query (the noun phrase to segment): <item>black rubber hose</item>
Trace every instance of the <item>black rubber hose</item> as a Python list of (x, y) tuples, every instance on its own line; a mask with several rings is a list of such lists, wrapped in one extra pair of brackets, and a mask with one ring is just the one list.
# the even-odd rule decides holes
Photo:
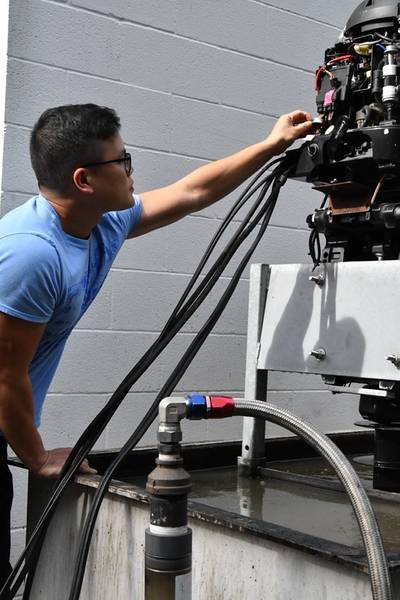
[(197, 267), (188, 285), (177, 304), (167, 322), (165, 328), (169, 326), (182, 306), (188, 295), (193, 287), (212, 252), (229, 224), (243, 206), (247, 200), (247, 196), (251, 190), (253, 195), (258, 188), (252, 189), (257, 181), (273, 166), (283, 160), (282, 157), (280, 157), (271, 162), (261, 169), (245, 189), (226, 217), (211, 241)]
[[(1, 600), (11, 599), (14, 593), (19, 587), (27, 570), (27, 565), (12, 588), (10, 587), (25, 557), (28, 563), (33, 553), (37, 559), (38, 553), (34, 543), (38, 538), (41, 528), (46, 526), (58, 499), (83, 459), (96, 440), (93, 441), (93, 436), (99, 437), (106, 424), (133, 384), (131, 378), (134, 374), (136, 381), (148, 366), (139, 361), (120, 385), (106, 406), (81, 436), (65, 466), (57, 488), (35, 530), (24, 553), (20, 558), (14, 570), (13, 575), (8, 581), (0, 594)], [(256, 190), (249, 193), (250, 187), (249, 185), (227, 217), (232, 218), (245, 202), (254, 194)], [(154, 360), (159, 353), (176, 333), (176, 326), (168, 332), (167, 339), (161, 348), (156, 347), (156, 342), (142, 358), (146, 359), (153, 350), (157, 355), (149, 357)], [(268, 164), (253, 180), (253, 185), (272, 164)], [(182, 320), (186, 321), (197, 308), (197, 302), (192, 308), (189, 315), (182, 315)], [(218, 268), (212, 282), (214, 286), (222, 269)], [(270, 181), (280, 169), (276, 169), (274, 173), (266, 179)], [(223, 258), (216, 263), (220, 265), (226, 264)], [(137, 372), (139, 365), (145, 368), (141, 372)], [(225, 220), (220, 229), (226, 228), (227, 224)], [(86, 442), (88, 437), (90, 441), (90, 448)], [(239, 229), (244, 229), (245, 220)], [(282, 162), (282, 158), (271, 163)], [(216, 234), (210, 247), (215, 243)], [(250, 213), (255, 212), (253, 207)], [(256, 189), (260, 187), (260, 183)]]
[(263, 222), (256, 238), (240, 263), (224, 293), (213, 312), (211, 316), (192, 342), (175, 369), (157, 396), (153, 404), (136, 430), (106, 471), (94, 496), (91, 506), (83, 531), (78, 554), (78, 558), (71, 589), (69, 600), (79, 600), (90, 543), (99, 509), (103, 498), (114, 473), (119, 465), (137, 444), (157, 416), (158, 405), (162, 399), (170, 395), (198, 352), (222, 313), (234, 291), (247, 264), (264, 234), (267, 227), (279, 194), (280, 189), (284, 182), (283, 179), (276, 182), (267, 205), (254, 220), (253, 230), (263, 216)]

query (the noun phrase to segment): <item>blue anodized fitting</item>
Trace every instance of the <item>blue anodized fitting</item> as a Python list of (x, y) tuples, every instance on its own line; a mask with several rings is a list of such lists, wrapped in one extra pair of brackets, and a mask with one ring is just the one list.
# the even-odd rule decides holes
[(207, 405), (206, 396), (198, 394), (190, 394), (186, 396), (187, 408), (187, 418), (190, 420), (198, 420), (205, 419), (207, 415)]

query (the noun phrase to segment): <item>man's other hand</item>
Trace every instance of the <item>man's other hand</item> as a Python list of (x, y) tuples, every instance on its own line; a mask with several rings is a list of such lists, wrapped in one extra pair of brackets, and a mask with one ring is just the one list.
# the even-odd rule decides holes
[[(38, 470), (35, 470), (35, 475), (48, 478), (56, 478), (61, 472), (67, 458), (71, 452), (72, 448), (58, 448), (46, 451), (46, 456), (43, 463)], [(96, 470), (90, 467), (88, 461), (85, 459), (79, 467), (78, 472), (84, 474), (97, 474)]]
[(282, 154), (294, 141), (307, 135), (313, 130), (313, 118), (309, 113), (298, 110), (296, 111), (282, 115), (278, 120), (266, 141), (272, 148), (274, 154)]

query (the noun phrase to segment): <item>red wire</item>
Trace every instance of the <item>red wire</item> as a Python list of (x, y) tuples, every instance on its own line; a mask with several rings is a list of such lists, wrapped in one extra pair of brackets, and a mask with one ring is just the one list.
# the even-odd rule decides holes
[(337, 57), (331, 60), (328, 64), (328, 66), (344, 60), (354, 59), (352, 55), (343, 55), (345, 56)]
[[(353, 59), (353, 55), (342, 55), (344, 56), (337, 57), (331, 60), (327, 65), (327, 67), (341, 61)], [(315, 90), (318, 92), (320, 87), (320, 84), (321, 76), (325, 69), (325, 67), (320, 67), (316, 74)]]
[(315, 91), (318, 92), (320, 87), (321, 76), (324, 71), (324, 67), (321, 66), (317, 72), (316, 75), (315, 87)]

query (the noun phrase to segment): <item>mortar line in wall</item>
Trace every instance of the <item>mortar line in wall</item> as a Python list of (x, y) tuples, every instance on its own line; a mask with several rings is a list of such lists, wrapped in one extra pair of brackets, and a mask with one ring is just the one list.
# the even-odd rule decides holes
[[(309, 232), (309, 229), (305, 228), (297, 227), (286, 225), (282, 225), (270, 223), (270, 227), (278, 229), (292, 230), (297, 231)], [(196, 219), (213, 220), (211, 221), (222, 222), (225, 218), (217, 216), (213, 217), (205, 215), (197, 214), (189, 214), (188, 217)], [(241, 223), (241, 219), (233, 219), (231, 223)]]
[[(137, 146), (132, 144), (127, 140), (125, 140), (128, 147), (133, 150), (151, 152), (157, 154), (176, 157), (189, 159), (198, 160), (209, 162), (216, 159), (209, 157), (205, 157), (174, 152), (145, 146)], [(31, 127), (18, 123), (10, 121), (6, 121), (6, 127), (9, 126), (26, 130), (29, 132), (31, 131)]]
[[(175, 272), (171, 270), (165, 271), (155, 271), (151, 269), (145, 269), (126, 267), (113, 267), (113, 271), (120, 272), (128, 272), (141, 274), (141, 273), (145, 274), (158, 275), (167, 275), (187, 277), (192, 277), (194, 272)], [(249, 278), (245, 276), (240, 278), (240, 281), (247, 282), (249, 281)], [(231, 279), (231, 276), (225, 275), (219, 278), (223, 280), (227, 279)], [(203, 276), (204, 276), (206, 272), (205, 270)]]
[(283, 8), (270, 3), (264, 0), (248, 0), (251, 2), (271, 8), (277, 11), (294, 15), (308, 21), (315, 23), (324, 25), (328, 27), (337, 31), (341, 31), (340, 27), (319, 19), (316, 19), (289, 9)]
[[(103, 397), (109, 395), (113, 393), (113, 391), (107, 391), (97, 392), (86, 391), (82, 392), (50, 392), (46, 395), (46, 399), (61, 397), (67, 397), (71, 399), (76, 399), (78, 400), (82, 398), (82, 396), (98, 396), (100, 400), (107, 400)], [(140, 395), (145, 394), (152, 393), (157, 390), (139, 390), (135, 391), (131, 391), (127, 393), (133, 395)]]
[(103, 80), (125, 86), (133, 87), (139, 89), (152, 92), (156, 92), (163, 95), (170, 95), (170, 91), (159, 90), (138, 85), (131, 84), (114, 78), (66, 67), (64, 67), (38, 60), (29, 59), (25, 57), (9, 54), (8, 59), (10, 59), (33, 65), (38, 65), (68, 74), (74, 74), (83, 75), (95, 79)]
[[(209, 100), (186, 95), (175, 92), (156, 89), (121, 81), (121, 80), (69, 68), (55, 66), (41, 61), (28, 59), (12, 55), (8, 57), (10, 59), (33, 65), (38, 65), (63, 72), (67, 74), (74, 74), (103, 81), (115, 83), (122, 86), (167, 96), (180, 98), (185, 100), (225, 108), (252, 115), (276, 119), (281, 115), (258, 111), (238, 106), (227, 104), (223, 102)], [(306, 74), (312, 74), (310, 71)]]
[(102, 18), (117, 22), (118, 23), (131, 23), (145, 29), (149, 29), (169, 34), (174, 33), (173, 30), (165, 28), (160, 27), (156, 27), (143, 23), (129, 19), (128, 18), (109, 13), (102, 12), (102, 11), (91, 8), (71, 4), (70, 0), (66, 0), (66, 2), (60, 2), (56, 0), (41, 0), (42, 2), (53, 5), (59, 7), (66, 7), (70, 9), (78, 12), (82, 12), (86, 13), (93, 14)]
[(18, 527), (13, 527), (11, 528), (11, 532), (25, 532), (26, 530), (26, 526), (16, 526)]
[(251, 58), (257, 61), (281, 67), (283, 66), (294, 71), (307, 74), (312, 74), (315, 72), (310, 69), (307, 69), (300, 67), (274, 59), (265, 57), (255, 54), (230, 48), (213, 43), (207, 42), (186, 36), (182, 34), (171, 34), (175, 37), (201, 45), (222, 51), (228, 53), (248, 58)]
[(175, 92), (171, 92), (171, 96), (174, 97), (192, 101), (213, 106), (226, 108), (230, 110), (235, 110), (247, 114), (264, 117), (276, 119), (281, 115), (274, 114), (265, 112), (261, 112), (229, 104), (222, 102), (209, 100), (177, 93)]
[[(96, 392), (52, 392), (47, 394), (47, 399), (67, 398), (72, 399), (81, 400), (83, 396), (87, 397), (92, 396), (98, 396), (100, 400), (106, 400), (104, 396), (108, 397), (112, 394), (114, 390), (108, 390), (110, 391)], [(324, 390), (323, 388), (309, 389), (304, 388), (281, 390), (270, 388), (268, 388), (268, 393), (271, 393), (283, 395), (302, 393), (307, 394), (314, 394), (329, 393), (329, 390)], [(147, 395), (151, 395), (158, 392), (158, 387), (153, 390), (151, 389), (131, 391), (127, 395), (132, 397)], [(219, 389), (213, 387), (212, 392), (223, 392), (230, 395), (244, 397), (244, 390), (231, 390), (224, 388)], [(176, 392), (189, 391), (188, 388), (178, 387), (176, 388)], [(195, 388), (198, 393), (209, 391), (209, 387), (201, 389)]]
[[(291, 226), (287, 225), (283, 225), (271, 223), (270, 226), (271, 228), (280, 229), (284, 229), (290, 231), (298, 231), (306, 233), (310, 231), (307, 228)], [(187, 216), (187, 218), (200, 219), (218, 222), (219, 223), (223, 221), (224, 217), (203, 215), (199, 214), (191, 214)], [(8, 189), (4, 189), (3, 192), (9, 194), (18, 194), (25, 195), (31, 197), (38, 194), (38, 191), (30, 192), (20, 190)], [(231, 223), (239, 223), (242, 221), (239, 219), (233, 219)], [(163, 273), (163, 271), (154, 271), (157, 272)], [(128, 146), (131, 148), (133, 146)], [(138, 194), (140, 197), (140, 192)]]
[[(79, 399), (83, 396), (93, 396), (97, 395), (104, 399), (103, 397), (108, 395), (113, 392), (85, 392), (79, 393), (75, 392), (71, 393), (65, 392), (54, 392), (47, 394), (46, 398), (49, 398), (50, 396), (57, 397), (75, 397)], [(131, 391), (127, 395), (136, 396), (146, 394), (153, 394), (157, 389), (153, 390)], [(234, 391), (224, 388), (223, 389), (227, 392), (226, 393), (233, 394), (244, 393), (240, 390), (234, 390)], [(200, 392), (205, 391), (207, 388), (202, 389), (198, 390)], [(295, 390), (288, 390), (288, 392), (297, 391)], [(181, 390), (184, 388), (176, 388)]]
[[(155, 27), (150, 25), (143, 24), (126, 18), (108, 14), (84, 7), (80, 7), (68, 4), (68, 8), (80, 12), (94, 14), (103, 18), (113, 20), (118, 23), (132, 25), (147, 30), (159, 32), (164, 35), (176, 38), (182, 39), (208, 47), (214, 48), (226, 52), (242, 56), (251, 58), (280, 66), (285, 66), (291, 69), (301, 72), (312, 73), (313, 71), (292, 65), (287, 64), (282, 62), (255, 54), (231, 48), (208, 42), (169, 30)], [(311, 21), (313, 20), (291, 11), (285, 11), (288, 13), (300, 18)], [(44, 2), (55, 5), (59, 7), (64, 5), (50, 0), (41, 0)], [(276, 9), (277, 7), (271, 5), (270, 8)], [(263, 6), (270, 6), (264, 3)], [(328, 24), (321, 22), (321, 24), (328, 25)]]
[[(306, 394), (311, 393), (313, 394), (318, 393), (324, 392), (325, 393), (329, 393), (333, 395), (337, 395), (338, 394), (334, 394), (328, 389), (321, 388), (311, 389), (307, 388), (293, 389), (284, 390), (276, 388), (268, 388), (268, 393), (272, 392), (276, 394), (280, 394), (281, 395), (291, 393), (297, 393), (301, 392)], [(343, 392), (344, 395), (347, 392)]]
[(274, 118), (277, 116), (266, 113), (263, 113), (249, 109), (228, 104), (215, 100), (211, 100), (194, 96), (190, 96), (176, 92), (172, 91), (170, 94), (172, 98), (176, 98), (190, 101), (217, 107), (221, 107), (242, 112), (246, 114), (250, 114), (256, 116), (263, 116)]
[(31, 192), (22, 191), (20, 190), (5, 189), (4, 188), (3, 193), (12, 194), (17, 194), (24, 195), (30, 197), (37, 194), (38, 192), (39, 191)]
[(29, 132), (31, 131), (31, 127), (30, 126), (18, 123), (15, 123), (11, 121), (6, 121), (5, 124), (6, 130), (8, 126), (20, 128), (21, 129)]
[[(133, 149), (139, 151), (144, 151), (162, 155), (203, 161), (208, 162), (212, 161), (217, 159), (214, 157), (207, 157), (192, 155), (164, 150), (161, 150), (156, 148), (144, 146), (137, 146), (131, 143), (126, 139), (126, 144), (129, 149)], [(32, 129), (28, 126), (10, 121), (6, 121), (6, 126), (18, 128), (29, 131), (29, 133)]]
[[(187, 272), (189, 273), (182, 272), (160, 271), (130, 268), (118, 267), (112, 267), (110, 272), (129, 272), (141, 274), (160, 275), (188, 278), (193, 276), (193, 272)], [(232, 279), (227, 275), (221, 275), (219, 279), (223, 281)], [(241, 277), (239, 281), (249, 282), (249, 277)], [(200, 276), (203, 279), (205, 275), (204, 271), (204, 275)]]
[[(158, 336), (160, 334), (160, 330), (131, 330), (109, 329), (106, 330), (102, 329), (92, 328), (94, 329), (76, 327), (73, 332), (88, 333), (103, 333), (131, 335), (131, 334), (140, 335)], [(214, 332), (209, 333), (209, 337), (225, 337), (231, 338), (233, 337), (244, 338), (248, 335), (245, 333), (228, 332), (224, 333)], [(184, 330), (179, 332), (176, 336), (188, 337), (192, 337), (196, 335), (197, 331)]]

